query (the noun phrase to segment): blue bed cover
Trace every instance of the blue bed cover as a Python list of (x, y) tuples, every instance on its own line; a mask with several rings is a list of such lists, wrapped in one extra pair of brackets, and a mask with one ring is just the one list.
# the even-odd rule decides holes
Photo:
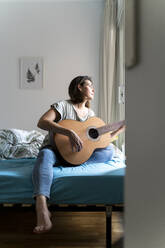
[[(113, 160), (106, 163), (95, 163), (89, 164), (85, 163), (79, 166), (67, 167), (59, 166), (54, 168), (54, 174), (53, 183), (51, 189), (51, 196), (49, 202), (57, 204), (118, 204), (123, 203), (124, 187), (125, 163), (121, 159), (113, 157)], [(33, 195), (32, 172), (33, 167), (36, 159), (34, 158), (17, 159), (0, 160), (0, 203), (20, 203), (29, 204), (34, 203)]]

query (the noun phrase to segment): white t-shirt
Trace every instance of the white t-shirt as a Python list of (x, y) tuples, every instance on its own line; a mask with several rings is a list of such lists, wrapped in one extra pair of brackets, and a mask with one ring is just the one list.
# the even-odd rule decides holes
[[(83, 118), (78, 116), (78, 115), (71, 101), (69, 100), (62, 100), (52, 104), (51, 107), (52, 108), (56, 109), (60, 115), (60, 119), (59, 121), (68, 119), (80, 121), (85, 121), (89, 118), (95, 116), (95, 114), (93, 110), (89, 108), (88, 107), (88, 111), (85, 117)], [(49, 133), (45, 138), (44, 140), (41, 148), (42, 148), (48, 145), (51, 145), (51, 141), (54, 135), (52, 132), (49, 132)]]

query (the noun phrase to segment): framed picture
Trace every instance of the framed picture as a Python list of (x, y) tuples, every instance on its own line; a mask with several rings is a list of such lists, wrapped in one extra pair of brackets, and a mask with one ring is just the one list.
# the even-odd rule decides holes
[(23, 89), (39, 89), (43, 88), (43, 58), (41, 57), (21, 57), (19, 63), (20, 61), (20, 88)]

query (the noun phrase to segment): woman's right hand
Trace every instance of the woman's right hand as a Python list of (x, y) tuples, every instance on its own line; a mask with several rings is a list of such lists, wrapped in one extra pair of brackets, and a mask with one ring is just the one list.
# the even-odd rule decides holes
[(69, 131), (67, 136), (69, 137), (70, 142), (72, 149), (73, 152), (77, 152), (81, 151), (82, 147), (83, 147), (83, 143), (79, 136), (72, 130), (67, 130)]

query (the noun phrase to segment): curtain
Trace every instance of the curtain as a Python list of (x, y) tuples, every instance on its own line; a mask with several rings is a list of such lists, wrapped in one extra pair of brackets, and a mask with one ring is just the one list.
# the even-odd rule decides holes
[[(124, 97), (119, 99), (119, 89), (122, 95), (124, 92), (124, 38), (124, 0), (105, 0), (104, 15), (104, 21), (103, 36), (101, 41), (100, 62), (100, 78), (99, 101), (99, 116), (107, 123), (112, 123), (124, 119), (125, 113), (124, 108), (125, 106), (124, 101)], [(120, 133), (118, 140), (115, 143), (121, 150), (124, 143), (124, 135)]]

